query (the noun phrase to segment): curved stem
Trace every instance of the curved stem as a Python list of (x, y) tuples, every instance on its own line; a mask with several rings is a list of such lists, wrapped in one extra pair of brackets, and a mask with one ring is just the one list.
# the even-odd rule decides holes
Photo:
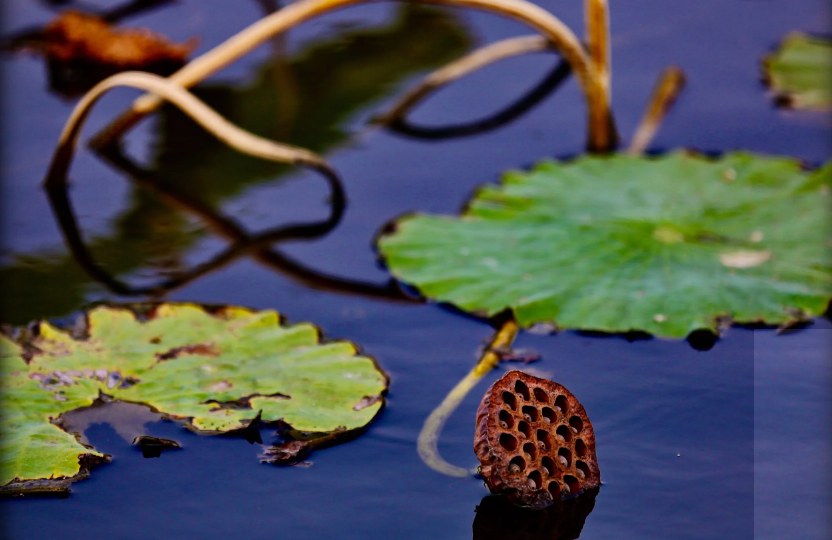
[(475, 366), (451, 391), (434, 411), (427, 418), (418, 437), (417, 448), (420, 458), (431, 468), (438, 472), (455, 477), (465, 477), (476, 473), (476, 469), (470, 470), (453, 465), (444, 460), (439, 453), (437, 443), (442, 430), (447, 420), (470, 391), (482, 378), (499, 364), (499, 355), (493, 350), (510, 347), (518, 332), (518, 324), (511, 318), (496, 332), (494, 337)]
[(628, 154), (637, 155), (642, 154), (647, 148), (653, 139), (662, 121), (684, 87), (686, 81), (684, 73), (681, 69), (675, 66), (670, 66), (663, 71), (652, 93), (648, 107), (638, 127), (628, 150)]
[(382, 125), (389, 125), (402, 119), (414, 107), (428, 96), (440, 88), (492, 63), (515, 56), (548, 50), (554, 48), (550, 41), (543, 36), (536, 35), (511, 38), (493, 43), (479, 49), (430, 73), (420, 84), (409, 91), (396, 102), (387, 113), (380, 115), (375, 121)]
[[(579, 80), (588, 104), (589, 114), (589, 148), (594, 151), (608, 151), (614, 143), (614, 135), (611, 131), (609, 104), (603, 81), (580, 41), (570, 29), (557, 18), (543, 9), (525, 0), (409, 0), (414, 1), (473, 8), (492, 12), (521, 21), (536, 29), (549, 39), (571, 66)], [(271, 38), (301, 23), (324, 13), (352, 5), (362, 4), (372, 0), (300, 0), (260, 20), (215, 48), (192, 61), (169, 77), (170, 81), (184, 87), (190, 87), (223, 68)], [(153, 95), (144, 95), (134, 101), (130, 109), (93, 138), (92, 145), (101, 147), (110, 143), (160, 105), (162, 99)]]
[(177, 106), (205, 129), (220, 140), (239, 151), (253, 156), (279, 162), (305, 165), (313, 168), (328, 176), (338, 177), (321, 156), (307, 150), (275, 142), (259, 137), (232, 124), (182, 87), (164, 78), (147, 73), (137, 72), (124, 72), (105, 79), (89, 91), (73, 110), (62, 132), (45, 181), (46, 187), (66, 183), (68, 170), (76, 147), (78, 137), (85, 121), (94, 105), (105, 93), (114, 88), (124, 86), (137, 88), (151, 92)]

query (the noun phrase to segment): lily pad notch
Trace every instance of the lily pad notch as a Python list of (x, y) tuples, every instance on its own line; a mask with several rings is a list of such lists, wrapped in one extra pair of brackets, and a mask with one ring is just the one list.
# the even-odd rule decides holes
[(522, 328), (543, 323), (557, 328), (622, 333), (641, 330), (663, 338), (683, 338), (700, 329), (718, 334), (730, 322), (788, 326), (825, 313), (832, 295), (832, 218), (828, 212), (832, 171), (830, 165), (808, 173), (797, 159), (733, 152), (714, 160), (685, 150), (656, 157), (617, 155), (580, 157), (570, 162), (544, 161), (530, 171), (505, 173), (501, 185), (482, 187), (459, 217), (416, 214), (400, 218), (377, 239), (380, 255), (395, 278), (415, 286), (424, 296), (488, 318), (509, 308)]
[(247, 433), (261, 424), (277, 425), (293, 451), (281, 454), (280, 447), (267, 450), (263, 461), (283, 463), (301, 458), (313, 448), (331, 446), (358, 436), (383, 407), (389, 379), (372, 358), (361, 355), (355, 345), (346, 341), (324, 341), (318, 328), (306, 322), (287, 326), (274, 310), (255, 311), (237, 307), (203, 307), (194, 304), (166, 304), (124, 306), (102, 305), (85, 312), (85, 335), (79, 337), (43, 321), (11, 335), (0, 334), (0, 405), (4, 413), (0, 427), (0, 494), (15, 494), (69, 483), (87, 477), (90, 465), (108, 459), (104, 455), (81, 444), (75, 436), (57, 427), (62, 413), (92, 405), (101, 398), (144, 404), (200, 434)]

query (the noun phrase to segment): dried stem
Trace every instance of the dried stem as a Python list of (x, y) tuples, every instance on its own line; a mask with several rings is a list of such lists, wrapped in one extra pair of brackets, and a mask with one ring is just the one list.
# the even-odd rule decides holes
[(685, 86), (685, 76), (683, 71), (675, 66), (670, 66), (663, 71), (654, 89), (647, 109), (638, 127), (628, 150), (628, 154), (639, 155), (645, 151), (651, 142), (664, 118)]
[(151, 92), (177, 106), (218, 139), (241, 152), (268, 160), (309, 166), (327, 175), (337, 176), (321, 156), (307, 150), (271, 141), (257, 136), (239, 128), (229, 122), (182, 87), (164, 78), (147, 73), (135, 72), (125, 72), (108, 78), (91, 89), (77, 105), (70, 116), (62, 132), (45, 181), (47, 187), (66, 182), (68, 169), (73, 156), (81, 129), (93, 106), (105, 93), (114, 88), (123, 86), (132, 87)]
[(592, 62), (603, 84), (608, 100), (610, 99), (610, 81), (611, 75), (609, 41), (609, 21), (608, 4), (606, 0), (585, 0), (585, 18), (587, 47)]
[(605, 147), (594, 147), (590, 144), (589, 150), (602, 153), (612, 151), (619, 141), (611, 106), (611, 73), (609, 17), (607, 0), (585, 0), (585, 19), (587, 48), (590, 58), (603, 90), (608, 113), (607, 118), (596, 121), (605, 123), (604, 128), (607, 137)]
[(417, 449), (420, 457), (428, 466), (438, 472), (455, 477), (466, 477), (477, 472), (453, 465), (444, 460), (439, 453), (437, 443), (442, 430), (449, 417), (471, 390), (482, 378), (499, 364), (499, 356), (494, 349), (510, 347), (518, 332), (518, 326), (514, 320), (510, 319), (496, 332), (493, 339), (476, 365), (451, 391), (425, 421), (417, 441)]
[[(568, 62), (578, 78), (587, 101), (589, 112), (589, 149), (595, 151), (607, 151), (613, 146), (615, 137), (610, 120), (609, 102), (603, 81), (581, 42), (567, 26), (547, 11), (524, 0), (409, 0), (422, 2), (473, 8), (497, 13), (526, 23), (548, 38)], [(170, 81), (186, 88), (198, 83), (254, 49), (269, 39), (301, 23), (324, 13), (352, 5), (364, 3), (372, 0), (300, 0), (258, 21), (212, 50), (193, 60), (170, 77)], [(160, 105), (162, 99), (153, 95), (145, 95), (135, 100), (130, 109), (97, 135), (91, 143), (95, 146), (102, 147), (112, 142)]]
[(431, 94), (440, 88), (492, 63), (515, 56), (554, 49), (552, 43), (543, 36), (534, 35), (511, 38), (490, 44), (446, 65), (430, 74), (417, 86), (408, 92), (394, 104), (388, 112), (378, 117), (376, 122), (382, 125), (389, 125), (404, 118), (409, 111)]

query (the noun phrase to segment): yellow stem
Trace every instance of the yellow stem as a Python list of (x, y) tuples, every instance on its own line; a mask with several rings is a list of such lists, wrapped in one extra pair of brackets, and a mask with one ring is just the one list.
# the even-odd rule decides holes
[[(570, 29), (557, 18), (545, 10), (525, 0), (409, 0), (420, 2), (473, 8), (497, 13), (523, 22), (536, 29), (549, 39), (569, 63), (583, 89), (589, 111), (589, 146), (591, 150), (605, 151), (612, 147), (614, 135), (611, 131), (609, 104), (603, 81), (581, 42)], [(257, 47), (275, 35), (324, 13), (348, 6), (365, 3), (372, 0), (300, 0), (260, 20), (205, 54), (193, 60), (171, 76), (169, 80), (184, 87), (189, 87), (203, 80)], [(92, 142), (94, 146), (104, 146), (117, 138), (160, 105), (160, 98), (153, 95), (144, 95), (135, 100), (130, 109), (97, 135)]]
[(509, 320), (499, 329), (476, 365), (451, 391), (425, 421), (417, 441), (417, 449), (420, 457), (430, 468), (447, 475), (457, 477), (465, 477), (476, 473), (476, 469), (470, 470), (450, 464), (441, 457), (438, 450), (438, 439), (447, 420), (470, 391), (482, 378), (499, 364), (499, 356), (493, 349), (510, 347), (518, 332), (517, 323), (513, 320)]
[(670, 66), (663, 71), (652, 93), (648, 107), (636, 131), (628, 151), (632, 155), (640, 155), (645, 151), (653, 139), (662, 121), (685, 86), (685, 76), (683, 71), (675, 66)]
[(585, 17), (587, 46), (591, 60), (603, 84), (608, 100), (610, 100), (611, 91), (610, 82), (611, 75), (609, 41), (609, 21), (608, 4), (606, 0), (585, 0)]
[(77, 145), (77, 140), (84, 123), (94, 105), (105, 93), (114, 88), (125, 86), (152, 92), (157, 96), (171, 102), (192, 118), (215, 137), (239, 151), (256, 157), (284, 163), (302, 164), (324, 171), (328, 174), (336, 175), (321, 156), (307, 150), (267, 140), (242, 129), (229, 122), (188, 91), (167, 79), (144, 72), (125, 72), (110, 77), (99, 83), (86, 94), (73, 110), (62, 132), (45, 181), (47, 186), (66, 182), (67, 172)]

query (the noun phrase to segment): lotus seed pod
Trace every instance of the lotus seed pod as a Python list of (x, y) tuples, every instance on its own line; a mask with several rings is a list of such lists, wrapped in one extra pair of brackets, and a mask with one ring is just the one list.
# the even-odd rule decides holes
[(481, 463), (480, 471), (492, 493), (504, 494), (516, 504), (538, 508), (597, 488), (600, 484), (600, 473), (597, 461), (594, 431), (583, 407), (571, 392), (560, 384), (517, 371), (509, 371), (487, 390), (480, 404), (477, 414), (474, 450)]

